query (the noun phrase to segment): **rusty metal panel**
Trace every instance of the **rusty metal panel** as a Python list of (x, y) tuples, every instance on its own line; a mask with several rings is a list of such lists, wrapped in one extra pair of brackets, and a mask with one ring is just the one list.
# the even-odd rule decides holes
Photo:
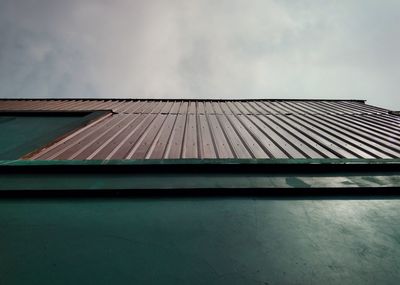
[(140, 141), (142, 137), (146, 135), (152, 122), (156, 119), (157, 115), (153, 114), (139, 114), (140, 120), (134, 126), (134, 128), (127, 136), (123, 138), (121, 142), (118, 146), (116, 150), (111, 153), (106, 159), (128, 159), (132, 154), (132, 150), (134, 150), (136, 145)]
[(198, 115), (199, 141), (199, 154), (201, 158), (217, 158), (216, 150), (214, 141), (213, 140), (211, 130), (208, 121), (207, 116), (203, 114)]
[(262, 146), (263, 142), (256, 139), (252, 134), (248, 128), (243, 124), (241, 122), (238, 118), (244, 117), (242, 116), (227, 116), (232, 125), (246, 148), (249, 152), (253, 158), (268, 158), (269, 156)]
[(193, 114), (188, 114), (183, 144), (183, 147), (182, 158), (197, 158), (199, 157), (198, 152), (198, 139), (199, 137), (197, 131), (198, 128), (197, 123), (197, 116)]
[(79, 144), (81, 140), (93, 134), (99, 129), (103, 128), (104, 126), (108, 127), (112, 126), (115, 118), (112, 118), (108, 116), (102, 120), (99, 120), (83, 128), (82, 128), (50, 146), (43, 149), (29, 159), (38, 159), (45, 160), (60, 159), (60, 155), (65, 152), (72, 148), (77, 144)]
[(180, 113), (178, 114), (187, 114), (188, 106), (188, 102), (185, 101), (181, 103), (180, 107), (178, 112)]
[(252, 155), (243, 143), (242, 139), (238, 134), (234, 127), (230, 122), (228, 118), (226, 118), (230, 115), (226, 116), (218, 116), (218, 119), (227, 138), (229, 144), (233, 150), (235, 157), (236, 158), (243, 159), (248, 158), (252, 158)]
[(178, 114), (180, 106), (182, 102), (178, 101), (174, 101), (173, 104), (172, 109), (171, 107), (170, 113), (174, 114)]
[(197, 114), (201, 115), (205, 114), (205, 106), (204, 102), (199, 101), (197, 104)]
[(375, 158), (375, 156), (369, 152), (364, 149), (363, 146), (358, 144), (356, 140), (345, 136), (340, 132), (334, 129), (330, 126), (323, 125), (317, 122), (313, 119), (311, 119), (305, 116), (299, 116), (295, 115), (294, 117), (299, 121), (306, 124), (311, 128), (317, 130), (318, 134), (319, 134), (323, 137), (332, 142), (338, 143), (343, 148), (352, 153), (355, 157), (362, 158)]
[(221, 107), (221, 104), (218, 102), (213, 102), (209, 105), (211, 106), (210, 108), (210, 112), (208, 113), (212, 114), (223, 115), (224, 113)]
[(263, 131), (263, 127), (249, 119), (254, 117), (247, 116), (239, 116), (238, 118), (249, 132), (251, 133), (254, 138), (264, 150), (268, 157), (273, 158), (288, 158), (288, 155), (282, 150), (277, 142), (273, 141), (268, 132)]
[(150, 125), (147, 128), (139, 140), (130, 150), (126, 158), (131, 159), (145, 159), (148, 152), (154, 143), (157, 135), (160, 131), (164, 123), (167, 116), (161, 114), (157, 115)]
[(176, 114), (169, 114), (167, 117), (163, 126), (158, 134), (158, 136), (154, 139), (154, 143), (152, 147), (146, 157), (146, 158), (153, 159), (161, 159), (165, 158), (165, 154), (172, 131), (174, 127), (177, 116)]
[[(214, 114), (214, 109), (213, 111), (212, 103), (210, 102), (206, 102), (204, 103), (205, 107), (205, 112), (208, 114)], [(221, 112), (222, 114), (222, 111)]]
[(215, 147), (218, 159), (219, 158), (231, 158), (235, 157), (232, 151), (227, 138), (226, 137), (217, 118), (220, 115), (216, 115), (210, 114), (212, 115), (207, 115), (208, 120), (212, 136), (215, 143)]
[(214, 158), (309, 158), (313, 159), (330, 158), (400, 158), (400, 117), (392, 114), (385, 109), (368, 105), (361, 101), (330, 100), (185, 100), (81, 99), (36, 99), (0, 100), (0, 111), (82, 111), (111, 110), (110, 115), (83, 127), (30, 156), (29, 159), (50, 160), (65, 159), (69, 160), (152, 159), (187, 158), (195, 159)]
[(271, 116), (258, 116), (252, 121), (259, 126), (264, 132), (270, 136), (272, 140), (278, 144), (282, 150), (286, 153), (289, 158), (305, 158), (306, 156), (300, 152), (298, 147), (292, 142), (290, 140), (285, 134), (280, 132), (281, 130), (274, 124), (272, 122), (269, 118)]
[(195, 115), (197, 114), (196, 105), (196, 101), (192, 101), (189, 103), (189, 107), (188, 112), (189, 114), (193, 114)]
[[(356, 158), (352, 153), (347, 151), (347, 150), (342, 148), (341, 144), (328, 139), (324, 136), (315, 128), (297, 120), (292, 118), (292, 116), (279, 116), (277, 118), (285, 123), (289, 126), (291, 126), (308, 138), (313, 141), (319, 146), (326, 149), (330, 152), (335, 154), (340, 158)], [(328, 154), (328, 158), (336, 158), (329, 155)]]
[(97, 132), (92, 140), (85, 144), (85, 146), (77, 150), (72, 157), (74, 159), (81, 159), (79, 160), (90, 159), (95, 156), (99, 157), (103, 157), (98, 155), (99, 152), (104, 149), (106, 154), (110, 153), (110, 150), (112, 150), (112, 146), (111, 142), (114, 141), (116, 136), (120, 134), (128, 128), (132, 121), (137, 118), (137, 114), (129, 115), (123, 114), (121, 115), (115, 116), (118, 120), (116, 124), (111, 127), (107, 127)]
[(181, 158), (181, 153), (183, 141), (184, 132), (186, 123), (187, 116), (186, 115), (178, 114), (175, 123), (168, 145), (166, 153), (165, 158)]
[(140, 124), (144, 117), (139, 114), (124, 114), (122, 115), (115, 115), (121, 117), (122, 119), (118, 121), (117, 128), (110, 128), (114, 130), (112, 137), (103, 142), (99, 148), (93, 150), (94, 152), (87, 159), (91, 159), (100, 160), (105, 158), (110, 160), (113, 155), (119, 148), (122, 144), (126, 143), (126, 140), (131, 133), (132, 133), (136, 126)]

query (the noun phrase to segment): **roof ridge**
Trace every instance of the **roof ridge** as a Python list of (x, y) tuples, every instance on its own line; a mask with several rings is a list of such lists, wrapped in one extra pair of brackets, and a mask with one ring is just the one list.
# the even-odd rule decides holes
[(240, 99), (212, 99), (206, 98), (208, 99), (196, 98), (187, 99), (175, 98), (0, 98), (0, 101), (11, 100), (19, 101), (22, 100), (34, 100), (32, 101), (45, 100), (51, 101), (60, 100), (75, 100), (98, 101), (114, 101), (118, 100), (135, 101), (191, 101), (274, 101), (278, 102), (281, 101), (285, 102), (290, 101), (330, 101), (334, 102), (337, 101), (360, 102), (365, 103), (367, 100), (359, 99), (323, 99), (325, 98), (317, 99), (270, 99), (272, 98), (264, 99), (260, 98)]

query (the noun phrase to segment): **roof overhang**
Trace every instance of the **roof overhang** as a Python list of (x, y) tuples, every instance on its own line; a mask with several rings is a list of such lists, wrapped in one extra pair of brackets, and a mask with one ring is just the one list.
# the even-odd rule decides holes
[(129, 100), (137, 101), (135, 100), (146, 101), (194, 101), (198, 100), (203, 101), (270, 101), (274, 102), (295, 101), (293, 102), (300, 101), (311, 101), (309, 102), (326, 101), (336, 102), (340, 101), (357, 102), (365, 103), (368, 100), (360, 99), (329, 99), (325, 98), (315, 99), (285, 99), (279, 98), (281, 99), (273, 98), (240, 98), (235, 99), (219, 98), (190, 98), (186, 99), (178, 98), (167, 98), (163, 99), (157, 98), (0, 98), (0, 101), (12, 100), (15, 101), (21, 100), (26, 101), (24, 100), (33, 101), (38, 100), (55, 101), (72, 100), (77, 101), (75, 100), (103, 101), (120, 100), (124, 100), (131, 101)]
[(243, 160), (126, 160), (104, 161), (27, 161), (21, 160), (0, 162), (0, 195), (12, 196), (61, 195), (96, 195), (100, 194), (121, 195), (212, 195), (251, 195), (340, 194), (399, 194), (400, 186), (400, 159), (380, 160), (350, 159), (296, 160), (291, 159)]

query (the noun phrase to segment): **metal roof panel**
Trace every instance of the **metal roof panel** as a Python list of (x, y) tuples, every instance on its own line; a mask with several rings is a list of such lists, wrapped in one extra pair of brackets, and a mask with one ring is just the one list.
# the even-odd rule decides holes
[(109, 110), (113, 112), (108, 117), (104, 117), (35, 152), (28, 158), (32, 160), (64, 160), (164, 159), (251, 158), (259, 159), (272, 158), (309, 158), (313, 159), (330, 158), (400, 158), (400, 117), (390, 113), (385, 109), (368, 105), (361, 101), (351, 100), (164, 100), (142, 99), (17, 99), (1, 99), (0, 104), (0, 111), (86, 111)]

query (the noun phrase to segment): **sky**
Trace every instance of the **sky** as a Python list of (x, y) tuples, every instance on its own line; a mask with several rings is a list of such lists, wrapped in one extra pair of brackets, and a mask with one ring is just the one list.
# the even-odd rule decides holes
[(142, 0), (0, 0), (0, 98), (91, 98), (256, 99), (365, 99), (371, 104), (400, 111), (400, 0), (339, 0), (335, 1), (313, 0)]

